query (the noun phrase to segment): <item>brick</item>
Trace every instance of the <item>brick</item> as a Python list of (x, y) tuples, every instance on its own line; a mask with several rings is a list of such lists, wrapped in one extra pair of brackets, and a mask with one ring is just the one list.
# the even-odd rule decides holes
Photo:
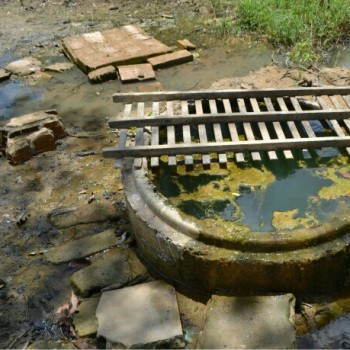
[(110, 66), (103, 67), (92, 71), (88, 74), (88, 78), (91, 83), (100, 83), (105, 81), (112, 80), (117, 78), (117, 74), (116, 70), (113, 66), (109, 65)]
[(42, 129), (32, 133), (27, 137), (31, 148), (34, 154), (38, 154), (50, 151), (55, 150), (56, 146), (55, 145), (55, 140), (54, 135), (52, 131), (46, 128), (42, 128)]
[(196, 48), (196, 46), (190, 42), (190, 41), (186, 39), (181, 39), (183, 40), (177, 40), (177, 47), (182, 50), (182, 49), (189, 50), (195, 50)]
[(148, 64), (141, 64), (122, 66), (118, 66), (118, 70), (121, 82), (125, 82), (142, 81), (155, 79), (155, 73), (153, 69), (151, 64), (147, 63)]
[(15, 165), (23, 163), (27, 161), (32, 158), (32, 151), (30, 145), (28, 141), (25, 137), (15, 137), (17, 138), (8, 139), (7, 144), (6, 153), (6, 157), (11, 163)]
[(175, 52), (158, 56), (150, 58), (147, 61), (152, 64), (152, 65), (154, 69), (158, 69), (170, 67), (184, 63), (189, 62), (193, 60), (193, 55), (189, 52), (186, 50), (182, 50)]

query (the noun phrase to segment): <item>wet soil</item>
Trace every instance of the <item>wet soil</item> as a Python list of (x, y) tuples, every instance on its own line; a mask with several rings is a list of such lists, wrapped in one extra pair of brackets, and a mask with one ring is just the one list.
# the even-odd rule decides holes
[[(61, 243), (113, 227), (119, 236), (128, 230), (126, 218), (118, 218), (116, 222), (100, 222), (58, 229), (49, 220), (51, 212), (58, 208), (87, 207), (91, 198), (95, 201), (108, 200), (123, 209), (123, 195), (119, 170), (114, 168), (113, 161), (101, 158), (101, 148), (116, 144), (118, 135), (107, 128), (105, 121), (119, 111), (111, 102), (112, 93), (122, 89), (130, 90), (137, 89), (137, 85), (125, 87), (108, 83), (98, 86), (90, 86), (84, 74), (77, 69), (63, 73), (52, 73), (53, 78), (47, 81), (35, 81), (30, 78), (14, 78), (0, 84), (0, 112), (2, 120), (41, 109), (57, 107), (70, 135), (60, 143), (55, 151), (39, 155), (25, 164), (14, 167), (5, 160), (0, 159), (0, 337), (0, 348), (19, 348), (38, 340), (65, 339), (62, 329), (58, 326), (55, 311), (61, 304), (69, 300), (70, 292), (69, 276), (85, 264), (81, 261), (55, 266), (48, 264), (42, 255), (44, 251)], [(211, 1), (183, 0), (170, 1), (160, 0), (119, 1), (63, 0), (24, 1), (6, 0), (1, 2), (0, 41), (0, 69), (13, 59), (32, 55), (46, 63), (64, 61), (60, 40), (65, 36), (94, 31), (135, 23), (144, 27), (148, 33), (172, 47), (176, 39), (185, 37), (197, 44), (202, 57), (191, 65), (160, 72), (159, 79), (165, 88), (183, 90), (210, 87), (221, 89), (230, 88), (259, 88), (270, 87), (279, 88), (306, 84), (321, 85), (350, 85), (350, 70), (342, 68), (303, 71), (286, 69), (276, 66), (266, 66), (248, 75), (249, 71), (260, 67), (270, 62), (270, 49), (253, 42), (239, 43), (241, 57), (248, 61), (254, 48), (259, 52), (251, 64), (231, 66), (231, 71), (221, 61), (237, 60), (237, 53), (232, 49), (236, 44), (221, 41), (214, 35), (213, 24), (215, 9)], [(316, 328), (308, 318), (300, 317), (300, 328), (308, 331)], [(335, 296), (326, 296), (326, 302), (337, 300)], [(191, 323), (196, 316), (187, 316), (186, 322)], [(342, 312), (349, 312), (350, 307), (344, 305)], [(315, 302), (315, 297), (308, 297), (307, 302)], [(209, 71), (204, 80), (202, 76), (203, 71)], [(216, 80), (227, 76), (231, 78)]]

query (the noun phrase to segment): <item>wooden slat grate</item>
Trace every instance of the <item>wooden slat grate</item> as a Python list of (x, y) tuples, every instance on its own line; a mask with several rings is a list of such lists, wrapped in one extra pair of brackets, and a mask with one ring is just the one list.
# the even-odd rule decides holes
[[(150, 167), (159, 167), (159, 157), (168, 155), (168, 165), (173, 166), (178, 164), (179, 156), (183, 157), (184, 165), (191, 166), (198, 161), (207, 167), (214, 159), (223, 165), (232, 159), (232, 152), (236, 162), (243, 162), (249, 159), (259, 163), (266, 155), (269, 160), (297, 158), (296, 152), (306, 158), (310, 158), (313, 149), (317, 152), (324, 147), (342, 148), (350, 157), (350, 87), (334, 87), (330, 88), (301, 88), (278, 90), (269, 89), (261, 90), (233, 90), (211, 91), (173, 92), (139, 93), (116, 94), (113, 98), (115, 102), (121, 102), (125, 104), (123, 115), (109, 122), (110, 127), (120, 129), (119, 146), (104, 149), (104, 156), (120, 159), (127, 157), (135, 158), (135, 166), (140, 167), (142, 157), (150, 158)], [(127, 140), (129, 130), (137, 128), (134, 140)], [(144, 137), (145, 130), (151, 131), (151, 137)]]

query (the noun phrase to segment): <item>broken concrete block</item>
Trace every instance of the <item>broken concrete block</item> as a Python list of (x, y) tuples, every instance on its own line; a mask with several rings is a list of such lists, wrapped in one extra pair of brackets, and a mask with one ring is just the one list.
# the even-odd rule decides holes
[(294, 314), (295, 297), (291, 294), (286, 295), (235, 297), (213, 296), (207, 305), (206, 323), (199, 340), (200, 348), (248, 348), (252, 349), (263, 348), (295, 348), (296, 335), (294, 327), (291, 320)]
[(91, 236), (85, 237), (68, 242), (58, 247), (48, 250), (45, 254), (47, 260), (53, 263), (57, 264), (67, 262), (75, 259), (79, 259), (99, 252), (117, 244), (118, 241), (115, 235), (114, 229), (110, 229)]
[(4, 81), (9, 79), (12, 73), (3, 69), (0, 69), (0, 82)]
[(26, 137), (17, 137), (15, 138), (11, 138), (7, 140), (6, 157), (11, 163), (15, 165), (23, 163), (27, 161), (32, 158), (32, 150), (30, 146), (29, 142)]
[(151, 64), (148, 63), (146, 64), (129, 65), (125, 66), (118, 66), (118, 70), (121, 82), (125, 82), (142, 81), (155, 79), (155, 73), (153, 69)]
[(50, 151), (55, 150), (55, 147), (56, 148), (54, 135), (52, 131), (46, 128), (43, 128), (39, 130), (30, 134), (27, 138), (31, 147), (33, 154), (39, 154)]
[(46, 67), (45, 66), (45, 70), (57, 72), (61, 72), (69, 70), (75, 66), (71, 63), (67, 62), (60, 62), (62, 63), (57, 63), (50, 65)]
[(59, 208), (54, 210), (49, 214), (49, 218), (52, 224), (59, 228), (68, 228), (76, 225), (107, 221), (108, 220), (117, 220), (123, 215), (122, 210), (117, 208), (111, 201), (102, 199), (101, 200), (95, 201), (89, 204), (84, 204), (77, 207), (63, 208)]
[(96, 316), (96, 310), (101, 297), (98, 296), (96, 297), (92, 297), (88, 299), (83, 300), (79, 305), (76, 313), (74, 317), (73, 323), (75, 327), (76, 334), (80, 337), (84, 337), (93, 336), (97, 333), (98, 327), (98, 320)]
[(86, 297), (108, 286), (112, 285), (116, 288), (124, 286), (136, 278), (147, 275), (147, 271), (134, 252), (130, 249), (121, 249), (115, 248), (104, 254), (89, 266), (82, 269), (74, 273), (71, 277), (71, 283), (80, 296)]
[(6, 66), (6, 70), (16, 75), (23, 76), (29, 75), (41, 70), (42, 66), (40, 61), (34, 58), (30, 57), (27, 57), (20, 60), (12, 62)]
[(44, 120), (39, 124), (39, 127), (42, 128), (44, 127), (51, 130), (53, 132), (55, 139), (56, 140), (65, 138), (67, 135), (64, 126), (62, 122), (59, 118), (52, 117)]
[(175, 291), (173, 287), (162, 281), (155, 281), (139, 285), (111, 291), (104, 292), (101, 297), (96, 313), (99, 325), (98, 330), (98, 336), (102, 336), (110, 342), (116, 344), (130, 348), (171, 348), (170, 344), (177, 340), (182, 339), (182, 329)]
[(99, 32), (87, 33), (67, 38), (63, 40), (63, 49), (67, 56), (82, 69), (86, 73), (96, 69), (110, 65), (115, 66), (123, 64), (132, 64), (144, 62), (147, 58), (172, 51), (169, 47), (146, 34), (140, 27), (133, 25), (127, 25), (120, 28), (115, 28)]
[(113, 66), (109, 65), (110, 66), (103, 67), (92, 71), (88, 74), (88, 78), (91, 83), (98, 83), (105, 82), (105, 81), (117, 79), (117, 74), (116, 70)]
[(170, 67), (184, 63), (189, 62), (193, 60), (193, 56), (189, 51), (185, 50), (182, 50), (175, 52), (158, 56), (150, 58), (147, 61), (152, 64), (152, 65), (154, 69), (158, 69)]
[(181, 39), (183, 40), (177, 40), (177, 47), (182, 50), (182, 49), (189, 50), (195, 50), (196, 48), (196, 46), (190, 42), (190, 41), (186, 39)]

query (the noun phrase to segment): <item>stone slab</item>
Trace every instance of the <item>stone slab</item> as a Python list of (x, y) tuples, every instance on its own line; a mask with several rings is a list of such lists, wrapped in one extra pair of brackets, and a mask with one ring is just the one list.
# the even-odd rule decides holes
[(162, 281), (154, 281), (139, 285), (103, 293), (100, 300), (96, 313), (99, 325), (98, 332), (98, 336), (102, 336), (112, 343), (121, 344), (127, 347), (140, 348), (149, 348), (153, 347), (158, 348), (155, 344), (164, 343), (172, 339), (182, 337), (182, 329), (175, 291), (173, 287)]
[(147, 61), (152, 65), (154, 69), (158, 69), (171, 67), (177, 65), (192, 61), (193, 60), (193, 56), (189, 51), (185, 50), (181, 50), (175, 52), (158, 56), (150, 58)]
[(122, 213), (121, 209), (118, 209), (112, 202), (108, 200), (101, 199), (92, 202), (89, 204), (83, 204), (77, 207), (61, 208), (56, 209), (49, 213), (49, 218), (52, 224), (59, 228), (67, 228), (78, 225), (105, 221), (110, 220), (116, 220), (121, 217)]
[(196, 46), (188, 40), (187, 39), (183, 39), (181, 40), (177, 40), (177, 47), (182, 50), (182, 49), (189, 50), (195, 50), (196, 48)]
[(120, 65), (140, 63), (144, 62), (150, 57), (166, 53), (172, 51), (169, 47), (148, 35), (139, 27), (134, 25), (129, 25), (119, 28), (114, 28), (100, 32), (88, 33), (63, 39), (63, 49), (67, 56), (82, 69), (86, 73), (99, 68), (110, 65), (116, 66)]
[(58, 247), (48, 250), (45, 254), (46, 258), (49, 262), (57, 264), (71, 261), (72, 260), (78, 259), (95, 254), (117, 244), (118, 240), (115, 234), (114, 229), (109, 229), (94, 235), (70, 241)]
[(115, 67), (111, 65), (105, 67), (99, 68), (88, 73), (88, 78), (91, 83), (98, 83), (105, 82), (105, 81), (117, 79), (117, 73)]
[(52, 131), (45, 127), (44, 127), (39, 130), (30, 134), (28, 138), (29, 143), (32, 149), (33, 154), (39, 154), (50, 151), (55, 150), (56, 146), (55, 143), (55, 139), (54, 135)]
[(278, 348), (295, 348), (296, 337), (294, 327), (291, 321), (294, 314), (295, 297), (291, 294), (284, 295), (237, 297), (213, 296), (207, 305), (206, 323), (199, 340), (200, 348), (248, 348), (252, 349), (263, 348), (267, 349)]
[(153, 69), (151, 64), (147, 63), (145, 64), (138, 64), (134, 65), (118, 66), (118, 68), (119, 76), (121, 81), (127, 83), (127, 82), (142, 81), (155, 79), (155, 73)]
[(86, 297), (108, 286), (112, 285), (116, 288), (126, 285), (134, 279), (147, 275), (147, 271), (134, 252), (130, 249), (123, 249), (115, 248), (101, 255), (101, 257), (95, 261), (89, 266), (82, 269), (74, 273), (71, 277), (71, 283), (80, 296)]
[(76, 313), (74, 317), (73, 323), (75, 327), (76, 334), (80, 337), (85, 337), (92, 336), (96, 334), (98, 329), (98, 320), (96, 316), (96, 310), (100, 299), (99, 295), (95, 297), (92, 297), (88, 299), (83, 300), (79, 305)]

